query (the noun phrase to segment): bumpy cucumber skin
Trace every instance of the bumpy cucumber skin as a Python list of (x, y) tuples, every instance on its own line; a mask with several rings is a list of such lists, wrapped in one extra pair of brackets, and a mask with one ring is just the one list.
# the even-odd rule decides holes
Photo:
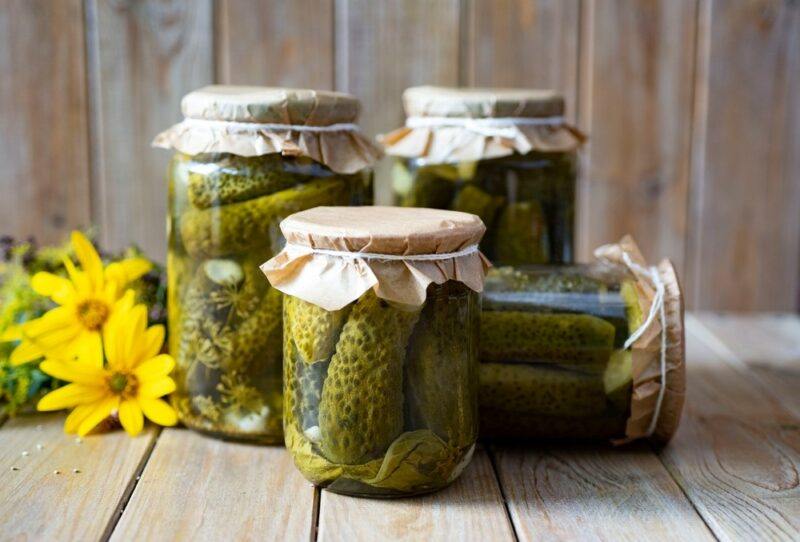
[(331, 178), (308, 182), (299, 186), (247, 201), (205, 209), (190, 209), (181, 218), (181, 236), (187, 252), (195, 258), (218, 257), (229, 254), (250, 253), (261, 249), (263, 258), (267, 259), (270, 254), (262, 250), (270, 248), (276, 235), (276, 226), (279, 221), (292, 213), (322, 205), (346, 205), (349, 201), (348, 185), (343, 179)]
[(410, 342), (406, 367), (405, 391), (407, 410), (406, 427), (410, 429), (430, 429), (446, 442), (455, 447), (467, 446), (475, 442), (477, 435), (477, 333), (469, 333), (464, 341), (464, 327), (476, 330), (479, 311), (477, 295), (461, 283), (449, 282), (443, 285), (430, 288), (428, 298)]
[(501, 196), (494, 196), (489, 194), (474, 184), (466, 184), (459, 192), (452, 203), (451, 208), (453, 210), (475, 214), (482, 220), (487, 229), (491, 228), (495, 221), (498, 211), (502, 207), (505, 198)]
[(352, 307), (351, 304), (337, 311), (329, 311), (293, 296), (286, 296), (285, 303), (285, 317), (292, 322), (291, 329), (292, 337), (299, 353), (306, 362), (310, 363), (329, 359), (333, 353), (342, 328)]
[(494, 260), (506, 264), (541, 264), (549, 262), (549, 245), (548, 228), (543, 211), (539, 203), (535, 201), (524, 201), (506, 205), (501, 212), (492, 235), (494, 251), (493, 256)]
[(339, 337), (335, 353), (332, 357), (322, 392), (319, 413), (321, 436), (320, 449), (329, 461), (344, 464), (358, 464), (381, 456), (403, 429), (403, 365), (408, 341), (420, 311), (406, 311), (395, 308), (369, 291), (355, 303)]
[(302, 180), (296, 175), (283, 171), (281, 155), (276, 154), (249, 158), (247, 157), (230, 156), (211, 171), (191, 171), (188, 177), (188, 200), (197, 208), (203, 209), (213, 206), (243, 201), (289, 188)]
[(518, 362), (563, 363), (601, 370), (607, 362), (614, 346), (615, 328), (609, 322), (593, 316), (582, 314), (549, 314), (518, 311), (484, 311), (481, 320), (480, 359), (484, 362), (503, 361)]

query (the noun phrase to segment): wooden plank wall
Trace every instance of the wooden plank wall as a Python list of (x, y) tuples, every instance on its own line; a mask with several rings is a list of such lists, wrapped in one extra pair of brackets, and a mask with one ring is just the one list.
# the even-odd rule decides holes
[[(584, 154), (579, 206), (579, 255), (586, 260), (597, 245), (633, 232), (649, 258), (671, 257), (681, 273), (690, 309), (795, 310), (800, 306), (800, 3), (789, 0), (398, 0), (63, 0), (9, 0), (0, 7), (0, 67), (5, 75), (0, 86), (0, 232), (55, 241), (70, 228), (94, 224), (110, 249), (135, 241), (158, 259), (164, 256), (165, 167), (169, 153), (148, 147), (153, 134), (179, 118), (179, 98), (190, 89), (212, 82), (304, 86), (345, 90), (361, 97), (365, 109), (361, 124), (373, 135), (399, 125), (403, 118), (399, 95), (406, 86), (427, 83), (450, 85), (552, 87), (565, 93), (571, 119), (592, 135)], [(388, 201), (386, 163), (379, 166), (378, 201)]]

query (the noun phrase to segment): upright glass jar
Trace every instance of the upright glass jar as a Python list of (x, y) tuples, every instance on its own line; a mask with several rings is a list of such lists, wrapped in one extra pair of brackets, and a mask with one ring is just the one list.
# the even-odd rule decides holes
[[(291, 245), (263, 268), (273, 285), (287, 294), (284, 304), (284, 372), (286, 444), (298, 468), (309, 480), (332, 491), (363, 496), (404, 496), (435, 491), (454, 481), (470, 460), (478, 434), (477, 416), (479, 293), (486, 266), (476, 248), (484, 227), (473, 215), (427, 210), (372, 207), (343, 209), (316, 209), (291, 216), (281, 226)], [(374, 277), (377, 282), (362, 280), (365, 275)], [(442, 232), (443, 221), (451, 227)]]
[[(480, 411), (481, 435), (488, 437), (523, 439), (547, 438), (594, 439), (623, 439), (629, 436), (635, 373), (659, 380), (658, 335), (649, 334), (644, 344), (631, 338), (645, 321), (648, 301), (643, 291), (651, 286), (625, 266), (604, 261), (586, 265), (505, 267), (491, 269), (487, 277), (482, 303), (480, 343)], [(669, 358), (676, 363), (671, 378), (683, 378), (682, 346)], [(668, 397), (671, 413), (662, 420), (664, 431), (675, 411), (675, 398)], [(649, 421), (661, 412), (648, 413), (638, 407), (637, 417)], [(634, 372), (634, 356), (638, 356), (638, 370)], [(647, 408), (656, 408), (652, 400)], [(653, 367), (642, 372), (650, 363)]]
[(408, 116), (406, 126), (382, 137), (388, 153), (397, 158), (393, 171), (393, 188), (396, 205), (449, 209), (477, 214), (488, 228), (480, 248), (491, 260), (508, 264), (569, 263), (573, 261), (577, 170), (577, 149), (585, 138), (580, 132), (564, 122), (564, 98), (550, 91), (455, 89), (432, 87), (413, 87), (404, 92), (404, 104)]
[[(372, 178), (369, 166), (356, 160), (346, 171), (337, 170), (320, 156), (307, 152), (286, 151), (293, 144), (299, 147), (311, 137), (334, 138), (333, 144), (354, 134), (351, 127), (347, 135), (314, 131), (314, 127), (353, 121), (359, 105), (352, 97), (323, 92), (242, 87), (207, 87), (186, 95), (182, 105), (186, 120), (160, 135), (155, 143), (178, 150), (169, 168), (169, 213), (168, 217), (169, 347), (176, 362), (174, 404), (182, 422), (188, 427), (217, 436), (269, 443), (282, 443), (282, 295), (268, 284), (257, 267), (281, 249), (284, 242), (277, 225), (285, 217), (297, 211), (321, 205), (363, 205), (372, 203)], [(293, 118), (296, 127), (280, 123), (282, 118)], [(348, 152), (347, 145), (339, 144), (339, 152)]]

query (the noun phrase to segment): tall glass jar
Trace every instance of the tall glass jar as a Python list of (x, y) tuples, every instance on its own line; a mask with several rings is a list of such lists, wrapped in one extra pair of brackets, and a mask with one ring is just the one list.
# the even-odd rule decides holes
[[(276, 151), (247, 157), (231, 152), (210, 152), (194, 153), (184, 147), (186, 130), (194, 131), (193, 137), (208, 136), (207, 128), (224, 128), (224, 124), (194, 124), (191, 119), (170, 130), (180, 133), (168, 143), (178, 150), (169, 168), (168, 265), (169, 297), (169, 349), (176, 361), (174, 404), (182, 422), (188, 427), (217, 436), (269, 443), (282, 443), (282, 295), (269, 286), (258, 266), (281, 249), (284, 242), (278, 226), (282, 219), (297, 211), (321, 205), (363, 205), (372, 203), (372, 173), (367, 166), (351, 173), (336, 172), (316, 156), (289, 156)], [(205, 101), (205, 110), (217, 111), (243, 100), (243, 94), (230, 87), (213, 87), (192, 93), (184, 99), (184, 111), (188, 116), (197, 101)], [(281, 98), (274, 90), (247, 89), (246, 102), (257, 110)], [(240, 147), (259, 144), (248, 131), (236, 142)], [(288, 94), (297, 101), (310, 100), (309, 94)], [(325, 96), (314, 92), (313, 99), (324, 100)], [(248, 120), (271, 120), (269, 116)]]
[[(474, 261), (453, 263), (448, 244), (475, 246), (484, 228), (472, 215), (374, 207), (331, 211), (312, 210), (292, 216), (281, 225), (291, 242), (304, 238), (319, 252), (309, 262), (307, 250), (282, 254), (263, 267), (274, 286), (287, 293), (284, 304), (284, 372), (286, 444), (299, 470), (312, 482), (336, 492), (365, 496), (404, 496), (430, 492), (446, 486), (460, 474), (471, 457), (478, 434), (477, 416), (479, 295), (474, 288), (482, 282), (484, 268), (476, 250), (464, 257)], [(414, 258), (439, 243), (447, 252), (432, 255), (444, 267), (455, 265), (459, 269), (444, 273), (422, 264), (416, 273), (438, 273), (433, 282), (421, 279), (419, 274), (402, 275), (402, 270), (419, 265)], [(374, 273), (379, 282), (373, 287), (352, 287), (362, 273)], [(327, 291), (332, 283), (347, 291), (334, 301)], [(346, 254), (331, 255), (334, 246), (351, 248)], [(442, 219), (451, 225), (450, 231), (441, 232)], [(362, 258), (362, 246), (374, 254)], [(338, 219), (346, 226), (333, 226)]]
[(510, 265), (556, 263), (571, 263), (574, 258), (574, 240), (577, 169), (577, 150), (585, 136), (564, 122), (564, 98), (549, 91), (519, 91), (414, 87), (404, 93), (404, 103), (408, 117), (406, 126), (382, 137), (389, 154), (397, 158), (392, 175), (395, 204), (403, 206), (441, 208), (473, 213), (480, 216), (488, 229), (480, 248), (491, 260)]
[[(669, 439), (677, 425), (683, 398), (683, 362), (681, 301), (671, 265), (664, 264), (664, 271), (657, 271), (659, 284), (673, 289), (662, 294), (660, 302), (650, 278), (619, 262), (604, 260), (585, 265), (501, 267), (489, 271), (483, 292), (480, 340), (480, 385), (479, 402), (481, 433), (484, 437), (515, 439), (567, 438), (572, 439), (622, 439), (656, 435), (663, 440)], [(649, 321), (659, 332), (642, 327), (655, 302), (664, 303), (666, 321)], [(662, 344), (660, 332), (669, 334), (669, 340)]]

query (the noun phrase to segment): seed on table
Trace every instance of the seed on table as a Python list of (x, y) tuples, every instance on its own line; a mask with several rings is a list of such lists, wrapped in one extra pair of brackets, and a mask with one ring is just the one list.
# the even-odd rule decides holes
[(9, 469), (12, 471), (18, 471), (19, 469), (19, 467), (13, 466)]
[(27, 451), (23, 451), (22, 450), (21, 454), (24, 458), (25, 457), (29, 455), (29, 452)]
[(75, 443), (77, 444), (81, 444), (82, 442), (82, 441), (81, 437), (76, 437), (74, 440)]
[(72, 473), (78, 474), (76, 473), (81, 473), (80, 469), (74, 468), (72, 469)]
[(41, 451), (42, 449), (43, 451), (44, 447), (43, 445), (39, 443), (39, 444), (36, 445), (37, 450)]
[(57, 475), (61, 473), (61, 471), (57, 469), (52, 472)]

